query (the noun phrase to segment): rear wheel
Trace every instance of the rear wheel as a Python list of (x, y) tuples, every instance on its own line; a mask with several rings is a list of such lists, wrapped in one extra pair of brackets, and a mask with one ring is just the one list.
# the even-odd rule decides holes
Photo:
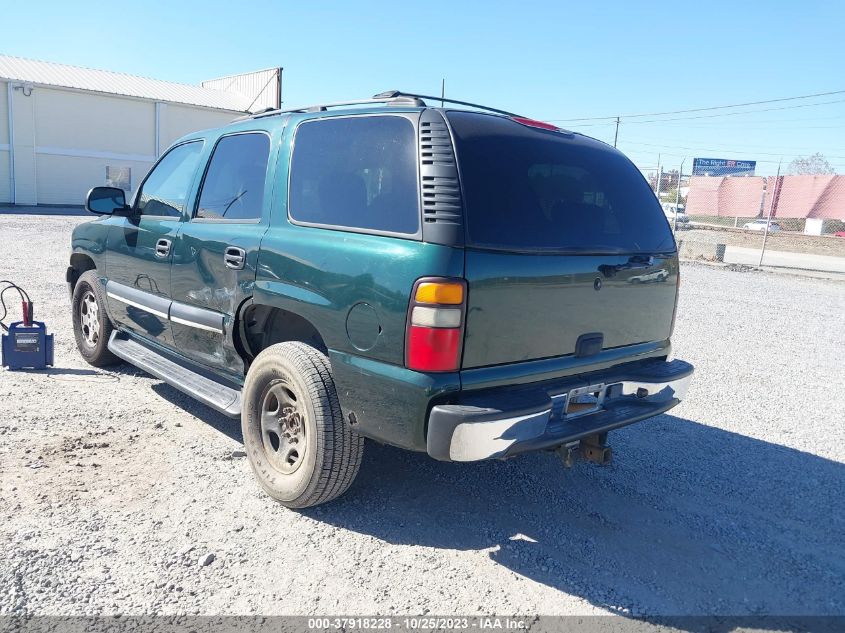
[(344, 493), (352, 483), (359, 469), (363, 453), (363, 438), (351, 430), (344, 422), (334, 385), (328, 358), (319, 350), (301, 342), (286, 342), (270, 346), (261, 352), (250, 367), (245, 384), (242, 423), (243, 436), (248, 459), (261, 486), (270, 496), (291, 508), (303, 508), (327, 502)]
[(119, 363), (120, 359), (111, 353), (107, 347), (113, 328), (107, 312), (101, 285), (95, 271), (91, 270), (82, 274), (78, 280), (74, 289), (72, 300), (72, 314), (75, 338), (79, 352), (89, 364), (99, 367)]

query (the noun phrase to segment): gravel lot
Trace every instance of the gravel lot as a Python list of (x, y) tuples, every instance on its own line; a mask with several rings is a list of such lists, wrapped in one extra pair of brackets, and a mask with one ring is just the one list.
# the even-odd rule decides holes
[(685, 264), (675, 342), (678, 355), (698, 366), (688, 400), (670, 413), (611, 434), (615, 462), (607, 468), (584, 464), (565, 471), (552, 454), (529, 455), (506, 462), (449, 465), (371, 443), (354, 489), (335, 503), (309, 511), (291, 512), (262, 495), (241, 452), (239, 425), (126, 365), (102, 372), (86, 366), (75, 351), (64, 276), (71, 230), (83, 217), (0, 216), (0, 243), (15, 247), (0, 265), (0, 276), (24, 285), (36, 303), (36, 315), (56, 334), (56, 367), (48, 372), (0, 372), (0, 613), (63, 614), (220, 613), (311, 614), (602, 614), (845, 614), (845, 340), (842, 335), (845, 283)]

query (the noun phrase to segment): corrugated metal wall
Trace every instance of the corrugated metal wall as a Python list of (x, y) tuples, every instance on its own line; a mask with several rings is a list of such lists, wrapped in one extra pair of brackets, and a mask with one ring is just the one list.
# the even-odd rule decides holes
[(220, 78), (203, 81), (200, 86), (207, 88), (238, 93), (248, 98), (252, 104), (249, 109), (252, 113), (269, 108), (279, 108), (281, 103), (281, 82), (282, 68), (272, 68), (263, 70)]
[(758, 215), (762, 199), (764, 181), (763, 177), (728, 177), (694, 176), (690, 180), (690, 187), (686, 205), (686, 213), (690, 215), (709, 215), (731, 217), (754, 217)]
[(8, 114), (8, 88), (5, 82), (0, 81), (0, 203), (9, 203), (11, 200), (11, 183)]
[(775, 209), (771, 215), (777, 218), (800, 218), (845, 219), (845, 205), (840, 201), (845, 200), (845, 176), (833, 175), (789, 175), (778, 177), (728, 177), (698, 176), (691, 177), (685, 213), (695, 216), (751, 217), (769, 216), (771, 204), (776, 200)]
[(34, 104), (35, 100), (35, 89), (30, 90), (22, 85), (15, 85), (10, 83), (8, 92), (9, 102), (12, 113), (12, 157), (14, 177), (13, 184), (13, 200), (19, 204), (36, 204), (37, 198), (35, 193), (37, 180), (35, 151), (36, 125)]
[[(106, 168), (130, 168), (132, 177), (126, 196), (132, 195), (160, 153), (178, 138), (195, 130), (225, 125), (237, 115), (233, 112), (135, 98), (38, 86), (26, 91), (10, 89), (0, 82), (0, 202), (7, 203), (13, 200), (18, 204), (82, 205), (86, 193), (91, 187), (106, 184)], [(11, 192), (10, 176), (7, 101), (12, 103), (15, 178), (14, 197)]]
[[(766, 196), (764, 207), (764, 215), (771, 215), (778, 218), (813, 218), (845, 220), (845, 175), (789, 175), (778, 177), (767, 177)], [(771, 208), (774, 200), (774, 209)]]
[(188, 133), (203, 129), (218, 127), (227, 124), (240, 115), (231, 113), (183, 105), (170, 104), (160, 104), (160, 150), (162, 154), (174, 141)]

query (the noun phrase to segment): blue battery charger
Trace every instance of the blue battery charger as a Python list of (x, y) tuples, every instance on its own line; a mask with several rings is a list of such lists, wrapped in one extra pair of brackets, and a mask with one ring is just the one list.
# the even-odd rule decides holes
[(45, 323), (34, 320), (31, 325), (25, 325), (23, 321), (10, 324), (8, 333), (2, 335), (2, 365), (12, 370), (28, 368), (35, 369), (43, 369), (48, 366), (53, 366), (54, 358), (54, 338), (52, 334), (47, 334)]

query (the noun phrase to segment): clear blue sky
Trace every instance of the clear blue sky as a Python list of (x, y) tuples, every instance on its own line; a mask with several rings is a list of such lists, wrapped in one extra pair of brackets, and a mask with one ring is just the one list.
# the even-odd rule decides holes
[[(284, 66), (284, 102), (293, 105), (366, 96), (391, 88), (437, 94), (445, 76), (447, 96), (481, 102), (548, 120), (658, 112), (845, 90), (845, 2), (838, 0), (707, 2), (602, 2), (397, 1), (348, 3), (175, 1), (165, 2), (4, 2), (0, 6), (3, 26), (0, 53), (111, 70), (187, 83), (272, 66)], [(779, 160), (820, 151), (845, 174), (845, 94), (746, 108), (757, 113), (644, 123), (622, 120), (618, 146), (642, 167), (656, 165), (659, 153), (668, 169), (694, 157), (758, 159), (758, 173), (773, 174)], [(602, 122), (560, 124), (612, 142), (613, 124)], [(758, 111), (827, 101), (829, 105)]]

